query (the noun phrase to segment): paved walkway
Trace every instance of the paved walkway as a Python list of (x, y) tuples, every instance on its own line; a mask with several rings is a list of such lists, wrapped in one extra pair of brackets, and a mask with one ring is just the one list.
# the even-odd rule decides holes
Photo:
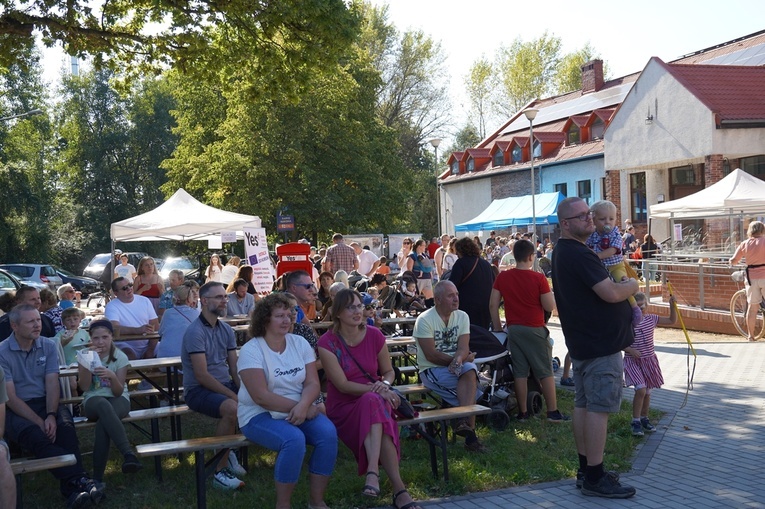
[[(665, 386), (652, 395), (652, 406), (667, 413), (658, 424), (659, 431), (644, 438), (634, 460), (632, 471), (621, 475), (623, 481), (637, 488), (637, 496), (626, 500), (612, 500), (582, 496), (574, 486), (573, 479), (422, 502), (422, 507), (444, 509), (490, 509), (516, 507), (531, 508), (701, 508), (765, 508), (765, 495), (760, 492), (765, 484), (765, 350), (765, 343), (719, 343), (695, 345), (698, 356), (693, 386), (685, 407), (679, 408), (686, 396), (686, 344), (660, 343), (656, 346), (665, 380)], [(560, 330), (552, 329), (555, 340), (554, 355), (564, 358), (565, 348)], [(632, 391), (628, 388), (623, 396), (631, 401)]]

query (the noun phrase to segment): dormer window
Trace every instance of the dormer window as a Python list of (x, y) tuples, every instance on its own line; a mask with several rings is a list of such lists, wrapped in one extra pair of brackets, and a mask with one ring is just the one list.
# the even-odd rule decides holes
[(466, 166), (466, 171), (469, 172), (473, 172), (475, 168), (474, 160), (473, 158), (469, 158), (467, 161)]
[(567, 132), (567, 145), (574, 145), (580, 143), (580, 128), (576, 124), (572, 123)]
[(602, 119), (598, 118), (593, 123), (591, 126), (591, 136), (592, 140), (601, 139), (603, 138), (605, 128), (605, 124)]
[(451, 167), (451, 173), (454, 175), (459, 174), (459, 161), (456, 160), (452, 162)]
[(504, 162), (504, 154), (502, 150), (500, 149), (494, 154), (493, 161), (493, 166), (497, 167), (498, 166), (502, 166)]
[(515, 144), (512, 150), (511, 156), (513, 164), (514, 163), (518, 163), (522, 161), (522, 149), (519, 145)]
[(535, 140), (533, 144), (533, 157), (536, 158), (540, 158), (542, 154), (542, 147), (541, 143), (537, 140)]

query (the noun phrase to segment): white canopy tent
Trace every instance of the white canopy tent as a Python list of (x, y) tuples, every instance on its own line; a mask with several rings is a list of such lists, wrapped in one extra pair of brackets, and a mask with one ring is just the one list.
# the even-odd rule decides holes
[(751, 175), (740, 169), (736, 169), (718, 182), (702, 190), (688, 196), (679, 199), (650, 206), (650, 219), (664, 218), (669, 219), (684, 219), (734, 216), (742, 214), (765, 214), (765, 182)]
[(174, 240), (178, 241), (199, 240), (206, 240), (211, 237), (218, 236), (223, 232), (236, 232), (237, 239), (243, 239), (243, 228), (261, 228), (261, 221), (259, 217), (225, 211), (203, 204), (191, 196), (183, 189), (179, 189), (173, 196), (160, 206), (146, 213), (111, 224), (111, 234), (112, 242), (129, 241), (153, 241)]

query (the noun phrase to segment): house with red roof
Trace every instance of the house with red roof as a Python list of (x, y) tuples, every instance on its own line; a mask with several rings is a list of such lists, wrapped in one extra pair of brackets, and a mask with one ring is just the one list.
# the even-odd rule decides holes
[[(559, 192), (566, 196), (579, 196), (591, 203), (604, 198), (616, 203), (620, 221), (630, 218), (640, 235), (647, 231), (649, 205), (686, 196), (717, 182), (737, 167), (765, 180), (765, 30), (689, 54), (667, 64), (654, 56), (641, 72), (611, 80), (604, 79), (601, 61), (591, 61), (582, 66), (582, 90), (531, 102), (475, 147), (449, 155), (447, 170), (439, 175), (441, 231), (479, 234), (483, 232), (463, 229), (459, 225), (479, 216), (494, 200), (531, 194), (532, 157), (535, 193)], [(654, 237), (661, 241), (669, 235), (668, 220), (650, 224)], [(555, 224), (538, 227), (538, 236), (556, 235)], [(537, 109), (531, 137), (529, 122), (522, 110)], [(467, 169), (471, 149), (488, 151), (472, 153), (473, 169)], [(703, 220), (688, 223), (699, 228)]]
[[(765, 180), (765, 66), (715, 65), (666, 63), (654, 56), (648, 63), (616, 112), (605, 134), (605, 162), (608, 199), (616, 203), (622, 215), (638, 223), (646, 223), (650, 205), (684, 197), (718, 182), (737, 167)], [(710, 237), (709, 242), (725, 244), (731, 229), (728, 221), (709, 221), (699, 218), (681, 221), (684, 229), (703, 230)], [(650, 226), (654, 238), (662, 240), (670, 236), (669, 220), (656, 220)]]

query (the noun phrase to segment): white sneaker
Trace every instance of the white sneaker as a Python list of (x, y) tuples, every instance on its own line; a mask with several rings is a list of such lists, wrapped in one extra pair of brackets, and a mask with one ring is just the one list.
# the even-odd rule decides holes
[(231, 471), (227, 468), (225, 468), (215, 474), (213, 478), (213, 487), (224, 490), (235, 490), (243, 487), (245, 483), (233, 475)]
[(244, 468), (239, 462), (234, 451), (230, 450), (228, 456), (228, 469), (235, 475), (239, 476), (243, 476), (247, 475), (247, 471)]

